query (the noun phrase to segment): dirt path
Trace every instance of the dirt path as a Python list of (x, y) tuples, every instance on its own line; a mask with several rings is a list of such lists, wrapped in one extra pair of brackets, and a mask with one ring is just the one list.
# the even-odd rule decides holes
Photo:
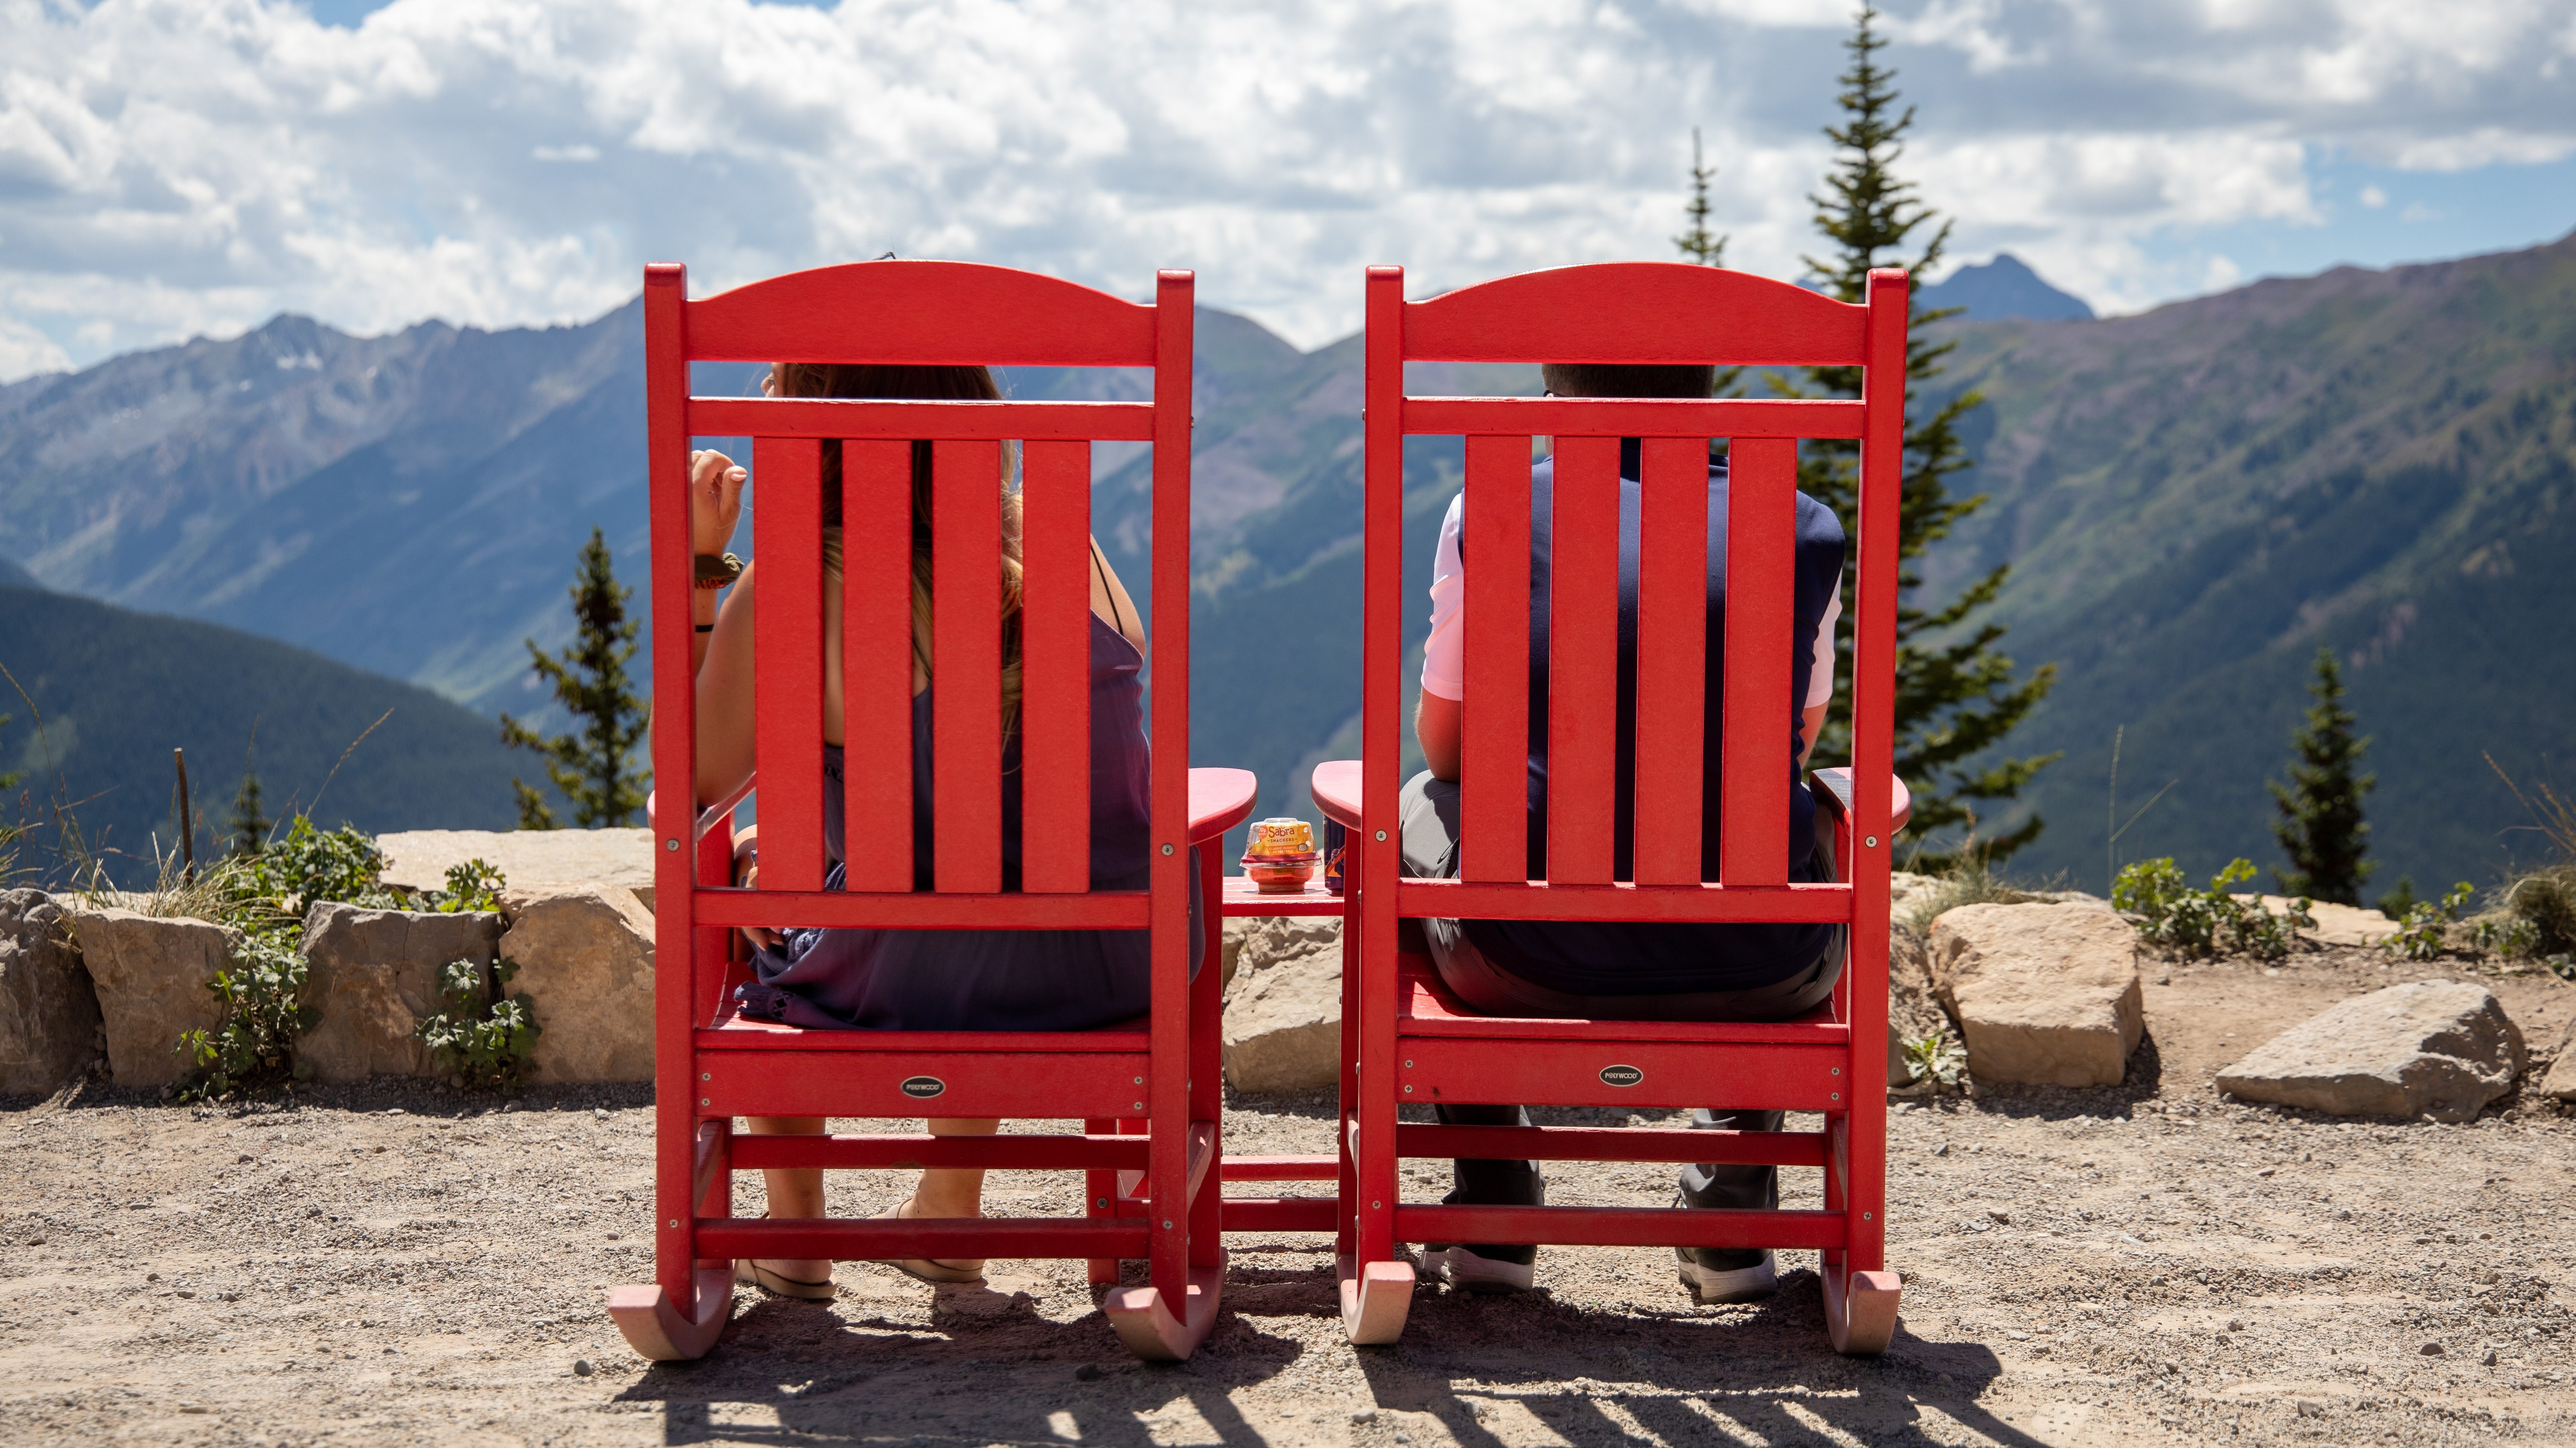
[[(610, 1286), (647, 1275), (650, 1110), (638, 1093), (558, 1092), (497, 1111), (431, 1090), (328, 1090), (306, 1105), (240, 1113), (160, 1107), (101, 1090), (0, 1112), (0, 1443), (334, 1443), (1545, 1444), (1787, 1444), (2576, 1441), (2569, 1194), (2576, 1121), (2514, 1099), (2469, 1127), (2349, 1122), (2221, 1101), (2208, 1074), (2279, 1025), (2357, 990), (2446, 971), (2391, 969), (2358, 952), (2150, 972), (2150, 1038), (2119, 1091), (2010, 1090), (1892, 1118), (1891, 1262), (1908, 1281), (1903, 1329), (1886, 1359), (1846, 1362), (1826, 1349), (1811, 1254), (1784, 1254), (1784, 1291), (1758, 1306), (1694, 1309), (1673, 1285), (1669, 1253), (1610, 1249), (1543, 1250), (1540, 1294), (1497, 1300), (1424, 1289), (1402, 1346), (1357, 1352), (1340, 1341), (1329, 1253), (1313, 1238), (1238, 1240), (1217, 1332), (1192, 1364), (1147, 1368), (1119, 1351), (1074, 1263), (997, 1263), (990, 1291), (932, 1290), (872, 1264), (844, 1264), (832, 1305), (742, 1297), (726, 1344), (704, 1364), (651, 1369), (631, 1358), (599, 1309)], [(1322, 1150), (1329, 1137), (1324, 1103), (1268, 1101), (1229, 1117), (1236, 1151)], [(1551, 1200), (1661, 1205), (1671, 1178), (1655, 1168), (1554, 1169)], [(2547, 978), (2491, 981), (2540, 1051), (2553, 1047), (2576, 991)], [(1040, 1175), (995, 1176), (996, 1211), (1073, 1210), (1068, 1185)], [(834, 1211), (861, 1214), (892, 1199), (895, 1178), (849, 1176), (835, 1186)], [(1447, 1169), (1426, 1163), (1410, 1190), (1436, 1198)], [(1790, 1204), (1814, 1203), (1813, 1173), (1789, 1173)]]

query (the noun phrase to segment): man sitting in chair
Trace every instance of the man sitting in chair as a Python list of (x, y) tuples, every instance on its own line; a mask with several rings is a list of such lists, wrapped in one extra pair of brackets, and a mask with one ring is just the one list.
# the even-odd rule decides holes
[[(1488, 1015), (1629, 1020), (1766, 1021), (1803, 1016), (1828, 998), (1845, 963), (1845, 928), (1821, 924), (1662, 924), (1428, 919), (1422, 922), (1431, 959), (1444, 982), (1470, 1009)], [(1408, 782), (1400, 798), (1402, 869), (1412, 876), (1440, 878), (1457, 875), (1463, 651), (1463, 494), (1449, 508), (1439, 536), (1416, 729), (1429, 769)], [(1834, 641), (1846, 537), (1831, 509), (1800, 493), (1796, 500), (1794, 698), (1800, 702), (1791, 769), (1790, 879), (1813, 882), (1835, 878), (1829, 835), (1819, 835), (1802, 770), (1833, 691)], [(1615, 875), (1631, 880), (1641, 445), (1627, 438), (1621, 450)], [(1529, 878), (1546, 877), (1548, 649), (1553, 459), (1535, 464), (1532, 479), (1529, 714)], [(1709, 467), (1709, 560), (1702, 879), (1717, 879), (1721, 763), (1718, 739), (1728, 486), (1723, 461)], [(1707, 398), (1715, 378), (1709, 366), (1548, 364), (1542, 374), (1552, 396)], [(1746, 1300), (1774, 1290), (1777, 1276), (1770, 1251), (1677, 1248), (1680, 1280), (1701, 1304)], [(1513, 1291), (1531, 1286), (1535, 1249), (1525, 1245), (1434, 1245), (1425, 1260), (1457, 1287)], [(1777, 1208), (1778, 1174), (1771, 1166), (1695, 1165), (1680, 1173), (1680, 1195), (1693, 1208)], [(1449, 1204), (1542, 1205), (1545, 1179), (1527, 1161), (1459, 1160)], [(1439, 1120), (1460, 1125), (1527, 1125), (1526, 1109), (1513, 1105), (1441, 1105)], [(1699, 1129), (1779, 1130), (1783, 1113), (1703, 1108), (1693, 1115)]]

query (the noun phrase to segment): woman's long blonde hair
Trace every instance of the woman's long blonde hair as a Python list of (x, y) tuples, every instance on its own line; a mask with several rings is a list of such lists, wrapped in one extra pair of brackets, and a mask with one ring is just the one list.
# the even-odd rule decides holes
[[(783, 397), (951, 400), (1000, 400), (1002, 394), (987, 368), (980, 366), (784, 363), (773, 366), (774, 394)], [(997, 486), (1001, 492), (1001, 698), (1003, 738), (1009, 739), (1022, 690), (1022, 512), (1020, 495), (1010, 484), (1017, 471), (1018, 444), (1005, 441)], [(911, 606), (914, 657), (925, 677), (933, 677), (932, 642), (932, 446), (927, 441), (914, 441), (911, 454)], [(824, 566), (830, 579), (839, 580), (843, 566), (842, 449), (838, 440), (825, 440), (822, 449)]]

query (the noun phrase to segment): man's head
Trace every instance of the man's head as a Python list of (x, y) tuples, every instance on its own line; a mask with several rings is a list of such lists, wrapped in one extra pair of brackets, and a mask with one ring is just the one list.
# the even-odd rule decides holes
[(1708, 365), (1549, 363), (1542, 365), (1542, 376), (1548, 392), (1561, 397), (1658, 398), (1707, 398), (1713, 393), (1716, 367)]

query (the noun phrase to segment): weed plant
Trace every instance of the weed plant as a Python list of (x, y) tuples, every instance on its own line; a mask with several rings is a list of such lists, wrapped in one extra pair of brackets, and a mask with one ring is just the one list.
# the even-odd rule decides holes
[(2412, 907), (2396, 933), (2383, 943), (2383, 948), (2399, 958), (2414, 961), (2438, 959), (2448, 945), (2450, 927), (2459, 922), (2461, 910), (2475, 898), (2476, 890), (2469, 882), (2459, 882), (2439, 901), (2420, 901)]
[(519, 969), (516, 963), (504, 957), (487, 972), (472, 960), (456, 960), (440, 969), (440, 992), (450, 1009), (421, 1021), (415, 1034), (432, 1049), (441, 1065), (459, 1078), (468, 1088), (482, 1090), (511, 1089), (521, 1084), (540, 1028), (535, 1019), (533, 1000), (524, 992), (502, 999), (499, 991)]
[(2121, 869), (2111, 895), (2114, 908), (2130, 916), (2144, 938), (2192, 957), (2242, 953), (2262, 959), (2280, 959), (2289, 953), (2297, 929), (2315, 927), (2308, 898), (2297, 899), (2286, 913), (2276, 915), (2256, 900), (2238, 899), (2230, 887), (2251, 879), (2257, 871), (2250, 861), (2238, 857), (2218, 873), (2205, 890), (2191, 887), (2171, 857), (2139, 862)]
[(295, 1036), (313, 1028), (319, 1013), (298, 1001), (309, 971), (307, 959), (286, 938), (251, 934), (209, 985), (223, 1007), (223, 1018), (215, 1029), (184, 1032), (175, 1050), (190, 1067), (176, 1094), (183, 1100), (218, 1099), (308, 1073), (298, 1068), (294, 1054)]

